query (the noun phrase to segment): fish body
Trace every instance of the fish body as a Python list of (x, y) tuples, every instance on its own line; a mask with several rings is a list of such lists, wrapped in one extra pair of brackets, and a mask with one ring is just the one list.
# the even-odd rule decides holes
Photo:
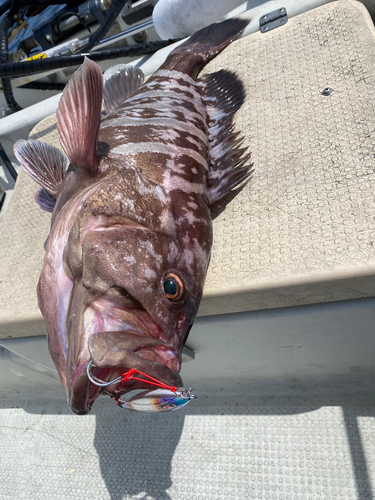
[[(44, 210), (53, 211), (51, 227), (43, 268), (37, 288), (39, 305), (46, 322), (49, 350), (67, 394), (69, 407), (77, 414), (87, 414), (102, 390), (88, 380), (86, 370), (89, 361), (94, 363), (93, 375), (101, 380), (112, 381), (132, 367), (173, 386), (180, 387), (181, 351), (194, 321), (201, 298), (213, 239), (210, 209), (212, 205), (249, 177), (251, 166), (236, 134), (232, 132), (233, 115), (244, 101), (243, 85), (234, 74), (224, 70), (199, 78), (200, 69), (242, 33), (248, 21), (233, 19), (202, 29), (173, 51), (159, 70), (144, 83), (142, 71), (123, 65), (106, 72), (103, 79), (99, 66), (87, 59), (65, 88), (57, 113), (60, 141), (70, 164), (57, 149), (36, 141), (18, 141), (15, 146), (15, 154), (26, 170), (42, 187), (36, 194), (36, 200)], [(150, 387), (145, 383), (130, 380), (125, 383), (108, 386), (105, 392), (117, 398), (130, 391)]]

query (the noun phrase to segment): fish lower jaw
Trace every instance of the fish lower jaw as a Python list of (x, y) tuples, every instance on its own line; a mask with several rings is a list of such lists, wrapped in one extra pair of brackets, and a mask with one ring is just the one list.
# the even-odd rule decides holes
[[(96, 378), (105, 382), (110, 382), (118, 379), (124, 376), (132, 367), (138, 371), (134, 375), (135, 379), (132, 378), (125, 382), (116, 382), (104, 388), (104, 392), (109, 395), (114, 397), (118, 397), (130, 391), (141, 389), (155, 388), (157, 385), (149, 384), (143, 374), (150, 376), (167, 385), (178, 387), (183, 385), (179, 374), (181, 363), (179, 356), (165, 346), (154, 347), (151, 346), (133, 350), (112, 348), (101, 360), (101, 353), (96, 351), (92, 340), (90, 350), (94, 366), (91, 372)], [(91, 384), (89, 391), (90, 395), (95, 393), (98, 389), (95, 385)], [(107, 337), (104, 332), (94, 337)], [(144, 379), (144, 381), (136, 379)]]
[(161, 339), (143, 335), (140, 331), (130, 330), (106, 331), (99, 331), (86, 336), (87, 361), (79, 363), (79, 373), (76, 372), (75, 381), (69, 386), (69, 404), (73, 412), (82, 415), (88, 413), (97, 397), (102, 393), (115, 397), (119, 397), (127, 392), (139, 389), (151, 389), (157, 387), (138, 380), (130, 380), (123, 383), (117, 382), (102, 388), (89, 381), (85, 371), (89, 361), (94, 362), (90, 372), (96, 379), (107, 383), (120, 378), (132, 368), (140, 372), (135, 377), (147, 380), (142, 374), (148, 375), (169, 386), (182, 387), (182, 381), (179, 375), (181, 361), (179, 353)]
[(103, 319), (97, 312), (92, 310), (92, 308), (88, 308), (85, 313), (84, 318), (83, 336), (90, 347), (95, 345), (96, 352), (100, 351), (100, 356), (109, 360), (107, 366), (113, 366), (113, 361), (110, 360), (111, 356), (115, 359), (118, 358), (121, 350), (128, 350), (135, 353), (142, 358), (159, 362), (167, 366), (174, 371), (179, 371), (180, 367), (179, 357), (174, 348), (166, 339), (163, 330), (154, 323), (144, 310), (144, 315), (147, 315), (146, 321), (142, 317), (140, 321), (140, 311), (137, 311), (137, 317), (128, 311), (122, 316), (126, 316), (126, 324), (123, 318), (107, 318)]
[[(181, 380), (178, 374), (181, 366), (181, 362), (179, 354), (161, 340), (126, 331), (119, 331), (115, 332), (99, 332), (91, 335), (88, 341), (88, 348), (93, 366), (91, 372), (98, 380), (107, 383), (123, 377), (130, 369), (136, 369), (139, 373), (135, 377), (143, 379), (143, 374), (154, 378), (165, 384), (172, 386), (181, 386)], [(153, 387), (146, 382), (132, 379), (123, 383), (117, 382), (105, 387), (105, 392), (115, 396), (121, 395), (135, 389), (143, 389)], [(90, 396), (98, 394), (96, 385), (91, 382), (89, 390)]]
[[(88, 360), (92, 361), (95, 366), (92, 370), (92, 374), (98, 379), (104, 382), (110, 382), (120, 377), (130, 369), (134, 368), (170, 386), (181, 386), (182, 382), (178, 374), (181, 366), (180, 356), (173, 346), (167, 341), (163, 331), (152, 319), (150, 315), (141, 307), (135, 307), (127, 300), (110, 297), (98, 299), (87, 307), (83, 319), (83, 336), (85, 344), (88, 349)], [(94, 401), (103, 390), (107, 393), (116, 397), (135, 389), (142, 389), (153, 388), (148, 383), (132, 380), (122, 383), (115, 383), (102, 389), (87, 380), (88, 388), (88, 406), (91, 406)]]

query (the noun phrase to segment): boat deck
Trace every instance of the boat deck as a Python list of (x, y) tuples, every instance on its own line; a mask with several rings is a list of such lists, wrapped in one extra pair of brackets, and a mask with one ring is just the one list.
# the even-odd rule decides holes
[[(225, 68), (238, 73), (246, 88), (246, 101), (235, 117), (236, 128), (245, 135), (245, 144), (251, 152), (255, 170), (251, 180), (233, 199), (227, 198), (225, 206), (213, 207), (214, 245), (199, 315), (203, 316), (328, 302), (375, 296), (375, 203), (373, 193), (375, 177), (374, 138), (375, 76), (375, 28), (369, 13), (361, 3), (350, 0), (330, 3), (292, 18), (284, 26), (266, 33), (258, 32), (236, 41), (205, 67), (205, 72), (213, 72)], [(0, 297), (5, 300), (0, 312), (0, 338), (43, 334), (43, 322), (37, 306), (35, 288), (43, 262), (44, 245), (49, 233), (50, 215), (41, 211), (33, 200), (36, 183), (21, 171), (9, 207), (0, 222)], [(32, 130), (30, 137), (60, 147), (54, 115), (43, 120)], [(321, 93), (327, 86), (334, 91), (328, 97)]]
[(281, 500), (370, 500), (375, 496), (372, 487), (375, 480), (375, 399), (344, 400), (335, 398), (284, 399), (254, 398), (248, 401), (219, 398), (192, 403), (185, 410), (168, 414), (142, 414), (114, 408), (99, 400), (92, 414), (81, 418), (70, 414), (62, 393), (45, 393), (32, 397), (0, 397), (1, 442), (0, 469), (0, 499), (57, 500), (136, 500), (242, 500), (247, 498)]

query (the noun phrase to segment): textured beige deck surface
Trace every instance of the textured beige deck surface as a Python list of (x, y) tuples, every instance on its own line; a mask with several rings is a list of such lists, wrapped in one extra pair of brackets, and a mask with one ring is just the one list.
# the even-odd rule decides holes
[[(374, 197), (375, 165), (375, 31), (370, 16), (362, 4), (348, 0), (328, 4), (289, 20), (286, 25), (266, 34), (257, 33), (236, 42), (206, 67), (206, 73), (223, 67), (236, 71), (245, 84), (248, 99), (236, 117), (237, 128), (246, 135), (246, 143), (252, 151), (255, 170), (251, 182), (221, 211), (216, 211), (214, 225), (215, 241), (200, 315), (206, 315), (375, 296), (375, 201)], [(33, 201), (36, 184), (21, 173), (10, 206), (0, 223), (0, 336), (18, 336), (41, 333), (43, 328), (36, 302), (35, 288), (42, 264), (44, 243), (48, 235), (49, 215), (42, 212)], [(38, 124), (31, 136), (58, 145), (54, 116)], [(326, 86), (334, 91), (329, 97), (320, 94)]]
[(347, 404), (319, 400), (289, 401), (279, 404), (274, 401), (251, 401), (248, 406), (219, 400), (207, 405), (198, 404), (170, 414), (143, 414), (121, 410), (99, 399), (90, 415), (80, 417), (70, 414), (64, 398), (54, 392), (32, 398), (0, 394), (0, 431), (2, 446), (8, 452), (0, 454), (0, 500), (277, 500), (370, 500), (374, 499), (375, 461), (375, 407), (373, 399), (355, 405), (352, 401)]

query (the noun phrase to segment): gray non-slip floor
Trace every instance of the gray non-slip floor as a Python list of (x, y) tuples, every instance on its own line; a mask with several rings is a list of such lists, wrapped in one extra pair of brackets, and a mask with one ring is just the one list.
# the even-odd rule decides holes
[(142, 414), (119, 409), (105, 398), (98, 401), (92, 413), (83, 417), (70, 415), (62, 393), (51, 392), (43, 395), (4, 395), (0, 397), (0, 499), (47, 499), (111, 499), (174, 500), (229, 499), (238, 500), (246, 498), (285, 500), (352, 499), (368, 500), (373, 498), (371, 484), (375, 479), (375, 401), (345, 401), (332, 399), (284, 400), (277, 401), (256, 399), (246, 401), (221, 399), (196, 401), (185, 410), (168, 414)]

